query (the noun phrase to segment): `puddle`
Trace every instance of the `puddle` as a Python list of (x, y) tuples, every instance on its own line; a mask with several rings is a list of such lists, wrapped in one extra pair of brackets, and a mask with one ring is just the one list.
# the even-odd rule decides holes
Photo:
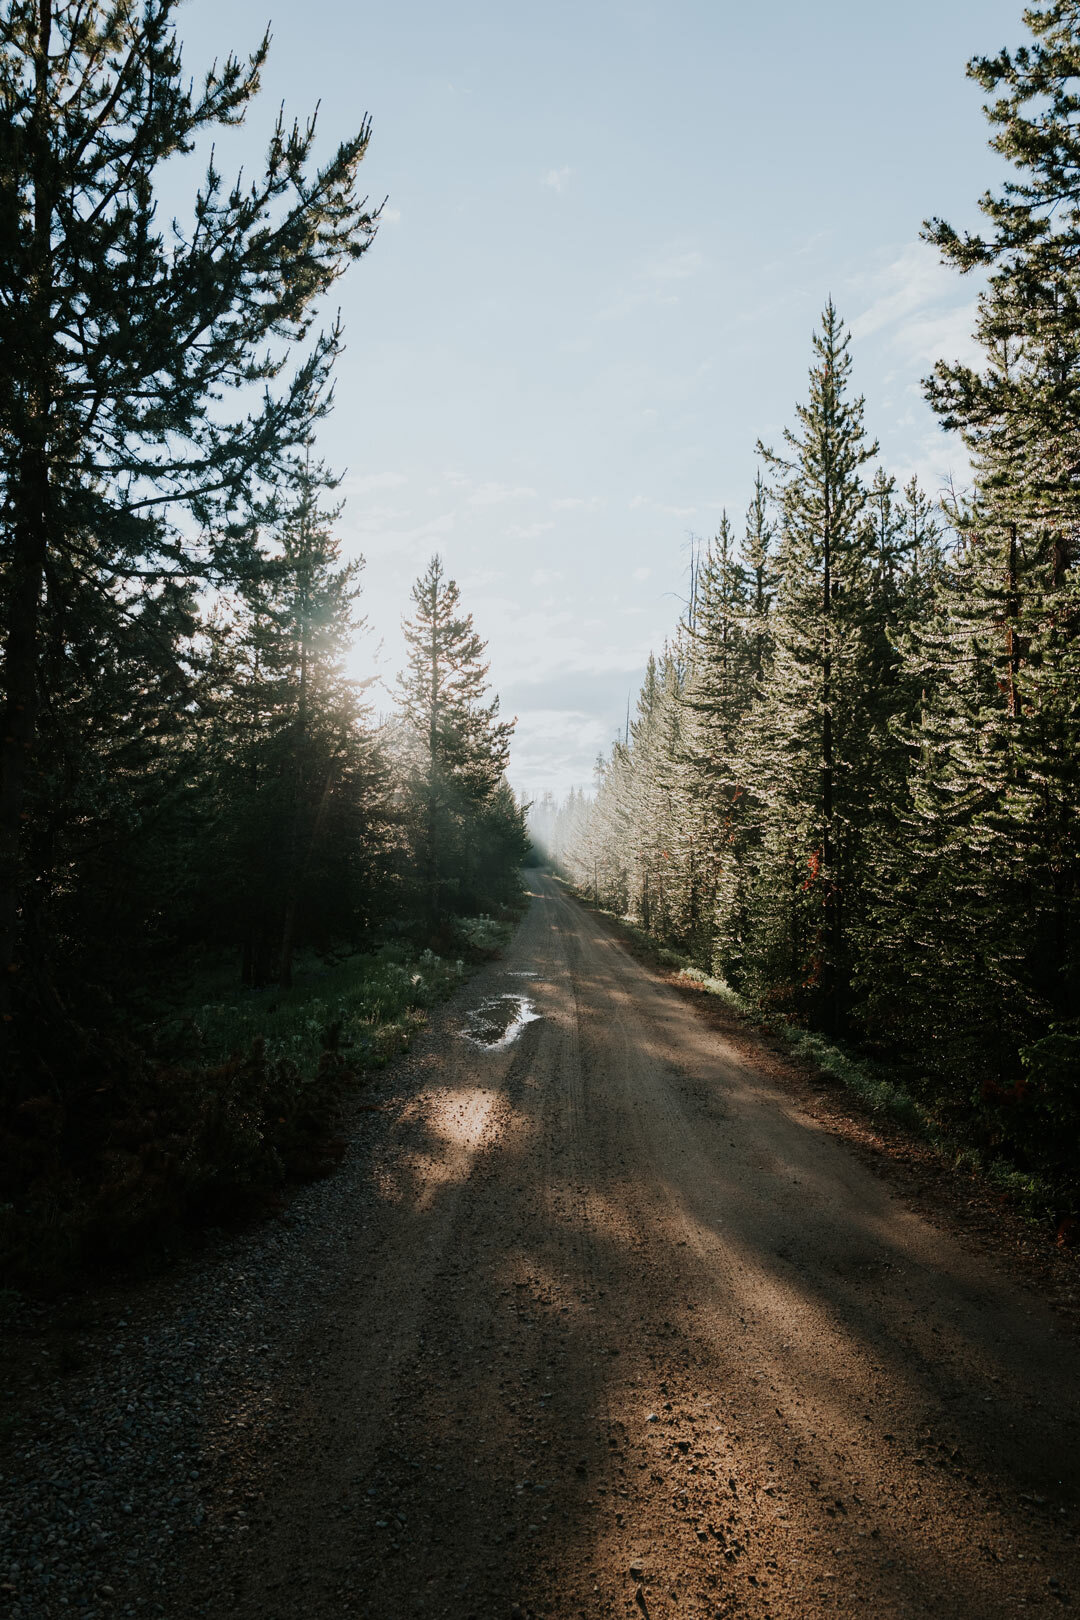
[(466, 1016), (466, 1027), (461, 1033), (473, 1044), (486, 1050), (499, 1050), (507, 1047), (515, 1041), (527, 1025), (541, 1017), (530, 998), (522, 995), (512, 994), (490, 998)]
[(539, 976), (536, 970), (517, 970), (508, 972), (507, 977), (513, 977), (536, 978)]

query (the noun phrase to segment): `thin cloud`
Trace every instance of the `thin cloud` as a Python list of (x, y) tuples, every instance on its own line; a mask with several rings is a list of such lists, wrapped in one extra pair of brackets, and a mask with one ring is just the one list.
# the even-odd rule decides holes
[(551, 522), (540, 521), (527, 525), (512, 525), (507, 528), (506, 533), (508, 538), (524, 541), (532, 540), (553, 529), (555, 525)]
[(496, 604), (489, 601), (483, 605), (485, 621), (494, 625), (491, 638), (492, 652), (497, 650), (501, 684), (528, 687), (548, 681), (553, 676), (592, 676), (641, 670), (647, 659), (651, 643), (645, 632), (624, 643), (611, 638), (611, 624), (604, 620), (584, 621), (565, 609), (533, 605), (530, 611), (511, 613), (504, 610), (496, 613)]
[(563, 497), (551, 499), (551, 508), (556, 511), (596, 510), (605, 504), (599, 496), (586, 497)]
[(537, 491), (529, 486), (510, 484), (491, 479), (479, 481), (451, 467), (442, 473), (442, 483), (430, 485), (426, 492), (432, 496), (446, 496), (449, 489), (455, 498), (463, 498), (469, 506), (482, 508), (494, 506), (516, 500), (532, 500), (537, 498)]
[(659, 502), (648, 496), (639, 493), (631, 497), (627, 504), (630, 510), (640, 509), (645, 507), (658, 512), (678, 517), (691, 517), (696, 515), (698, 511), (698, 506), (683, 506)]
[(670, 254), (645, 267), (643, 274), (646, 279), (656, 282), (682, 281), (697, 275), (704, 266), (704, 256), (697, 250)]
[(468, 504), (475, 507), (488, 507), (511, 501), (536, 498), (536, 490), (527, 486), (516, 486), (489, 481), (476, 486), (468, 496)]
[(546, 790), (553, 790), (560, 798), (572, 785), (591, 786), (596, 755), (606, 750), (610, 740), (611, 726), (595, 716), (579, 709), (518, 708), (511, 768), (513, 784), (531, 796), (537, 796)]
[(573, 171), (570, 166), (564, 166), (560, 168), (552, 168), (545, 173), (540, 182), (542, 186), (561, 194), (566, 188), (569, 183)]
[[(850, 324), (854, 339), (871, 350), (873, 367), (889, 384), (887, 392), (878, 390), (875, 425), (883, 443), (883, 462), (901, 484), (914, 474), (927, 494), (938, 496), (953, 483), (962, 488), (971, 481), (971, 467), (961, 439), (930, 424), (923, 397), (923, 380), (940, 359), (980, 367), (985, 359), (973, 336), (980, 285), (944, 266), (929, 243), (910, 242), (876, 268), (849, 279), (847, 295), (857, 310)], [(889, 441), (897, 437), (905, 448), (898, 456)], [(918, 433), (920, 421), (928, 425)]]
[(386, 512), (358, 515), (351, 525), (352, 534), (359, 540), (365, 554), (370, 557), (391, 556), (414, 556), (423, 550), (436, 549), (456, 527), (456, 518), (454, 513), (442, 513), (413, 526), (403, 526), (394, 523)]
[(343, 481), (342, 490), (346, 495), (365, 495), (380, 491), (398, 488), (406, 484), (408, 480), (404, 474), (392, 470), (363, 475), (349, 476)]
[(679, 302), (679, 295), (675, 288), (699, 275), (707, 263), (701, 251), (671, 246), (641, 263), (636, 269), (629, 283), (621, 288), (609, 305), (599, 312), (602, 320), (615, 320), (623, 318), (646, 305), (669, 305)]
[(980, 352), (972, 336), (978, 294), (968, 281), (961, 283), (955, 271), (942, 264), (931, 245), (919, 241), (907, 244), (895, 257), (876, 270), (852, 278), (849, 285), (856, 303), (863, 300), (863, 307), (850, 322), (855, 340), (878, 339), (905, 361), (929, 367), (939, 358), (977, 364)]

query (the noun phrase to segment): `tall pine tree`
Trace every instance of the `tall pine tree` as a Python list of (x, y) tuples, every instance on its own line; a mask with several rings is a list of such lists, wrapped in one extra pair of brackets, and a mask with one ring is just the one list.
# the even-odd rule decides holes
[(985, 920), (986, 975), (1010, 1027), (1000, 1057), (1015, 1064), (1017, 1043), (1045, 1008), (1060, 1018), (1075, 1017), (1080, 1001), (1080, 547), (1080, 276), (1080, 5), (1070, 0), (1026, 10), (1031, 43), (970, 62), (968, 72), (993, 98), (986, 108), (995, 146), (1016, 175), (980, 201), (986, 230), (961, 236), (940, 219), (928, 224), (927, 235), (958, 270), (986, 273), (975, 332), (985, 354), (983, 370), (942, 363), (929, 384), (929, 398), (947, 426), (960, 429), (975, 467), (976, 499), (958, 515), (965, 554), (946, 630), (951, 651), (938, 700), (939, 726), (953, 741), (937, 751), (938, 784), (926, 784), (927, 814), (936, 786), (947, 796), (934, 822), (936, 843), (967, 846), (965, 891)]
[(446, 573), (441, 557), (435, 555), (412, 589), (413, 613), (403, 623), (409, 662), (400, 679), (400, 710), (406, 738), (410, 818), (422, 907), (431, 929), (438, 931), (450, 911), (463, 908), (476, 893), (479, 849), (469, 834), (477, 834), (481, 821), (499, 806), (518, 826), (517, 863), (525, 853), (523, 817), (500, 793), (514, 723), (500, 720), (498, 697), (488, 698), (488, 665), (482, 660), (486, 645), (474, 628), (472, 616), (462, 610), (458, 586)]
[(32, 881), (27, 828), (54, 813), (55, 780), (41, 752), (43, 657), (60, 624), (77, 645), (110, 612), (116, 637), (133, 595), (157, 591), (167, 580), (227, 582), (250, 566), (244, 505), (279, 478), (283, 452), (308, 431), (339, 338), (335, 329), (323, 335), (290, 373), (289, 347), (309, 333), (313, 303), (369, 244), (376, 219), (356, 192), (357, 169), (369, 142), (367, 123), (318, 170), (311, 165), (315, 125), (290, 127), (278, 118), (261, 175), (226, 187), (212, 158), (187, 229), (162, 227), (156, 216), (155, 187), (161, 166), (217, 128), (238, 123), (258, 87), (267, 41), (245, 63), (230, 55), (195, 88), (183, 69), (173, 23), (177, 0), (3, 0), (0, 11), (0, 624), (3, 653), (0, 742), (0, 1014), (10, 1043), (14, 1013), (41, 1009), (26, 953), (39, 886)]
[(761, 450), (777, 479), (782, 529), (772, 663), (761, 700), (765, 712), (754, 760), (756, 791), (764, 796), (774, 828), (771, 867), (764, 880), (796, 899), (790, 920), (796, 935), (786, 943), (796, 988), (811, 992), (807, 1002), (827, 1028), (835, 1028), (844, 1014), (850, 966), (848, 928), (859, 826), (852, 797), (865, 777), (862, 643), (868, 586), (865, 467), (878, 452), (863, 427), (864, 400), (849, 396), (849, 338), (830, 299), (814, 338), (808, 402), (797, 407), (798, 429), (785, 432), (786, 454)]

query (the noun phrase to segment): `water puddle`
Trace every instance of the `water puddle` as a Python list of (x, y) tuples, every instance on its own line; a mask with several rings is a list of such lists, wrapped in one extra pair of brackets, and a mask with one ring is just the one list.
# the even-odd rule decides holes
[(526, 1025), (540, 1018), (533, 1002), (527, 996), (512, 994), (489, 998), (473, 1011), (466, 1015), (466, 1027), (461, 1033), (473, 1044), (485, 1050), (494, 1051), (506, 1048), (516, 1040)]
[(507, 977), (537, 978), (539, 976), (537, 971), (533, 970), (516, 970), (508, 972)]

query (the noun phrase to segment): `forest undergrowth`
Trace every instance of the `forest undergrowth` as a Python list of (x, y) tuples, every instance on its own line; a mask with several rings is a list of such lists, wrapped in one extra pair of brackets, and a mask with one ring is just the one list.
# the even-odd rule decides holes
[(154, 1016), (111, 1041), (92, 1068), (93, 1082), (70, 1090), (61, 1102), (45, 1093), (25, 1100), (0, 1132), (0, 1174), (13, 1199), (0, 1206), (0, 1272), (10, 1289), (41, 1294), (85, 1283), (118, 1266), (146, 1271), (188, 1250), (200, 1231), (281, 1211), (291, 1185), (332, 1173), (345, 1154), (350, 1114), (369, 1097), (373, 1074), (408, 1049), (429, 1013), (507, 943), (521, 909), (519, 904), (494, 914), (448, 919), (457, 954), (445, 955), (392, 940), (369, 952), (300, 956), (290, 988), (243, 989), (228, 959), (192, 964), (185, 980), (157, 1004)]

